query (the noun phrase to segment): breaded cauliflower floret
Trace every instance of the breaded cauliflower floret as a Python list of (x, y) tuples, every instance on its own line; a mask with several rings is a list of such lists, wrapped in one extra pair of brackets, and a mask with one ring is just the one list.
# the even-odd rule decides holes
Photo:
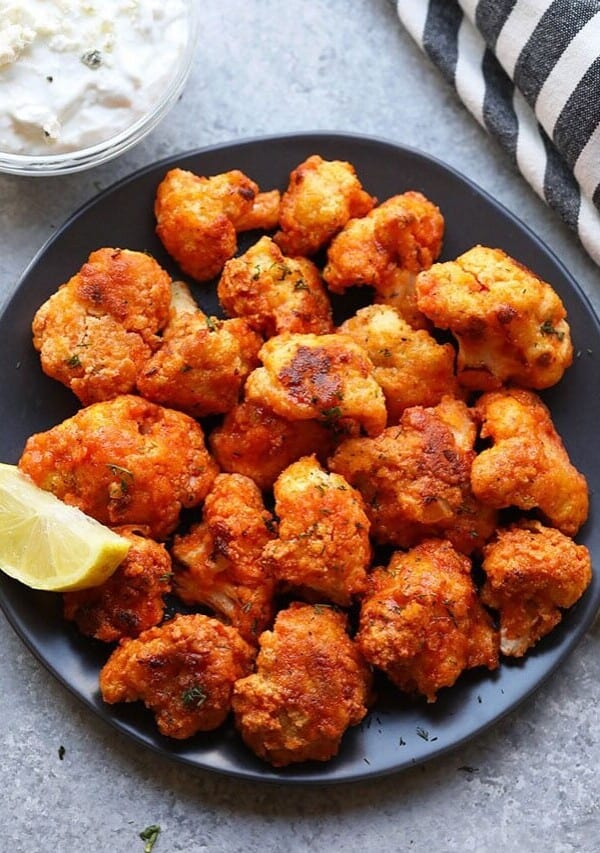
[(394, 271), (401, 270), (414, 276), (434, 263), (440, 254), (444, 230), (444, 220), (439, 208), (419, 192), (409, 191), (390, 198), (374, 208), (364, 217), (350, 220), (339, 234), (334, 237), (328, 249), (327, 260), (323, 275), (330, 290), (342, 294), (348, 287), (367, 285), (378, 291), (385, 288)]
[(446, 398), (434, 408), (413, 407), (404, 411), (398, 426), (389, 427), (375, 438), (351, 438), (341, 443), (329, 461), (329, 469), (340, 474), (363, 495), (367, 514), (371, 521), (371, 533), (376, 542), (408, 548), (427, 537), (447, 537), (459, 551), (468, 554), (480, 547), (493, 533), (496, 522), (495, 511), (479, 503), (472, 494), (470, 481), (471, 465), (474, 457), (475, 425), (466, 406), (462, 401)]
[(265, 508), (260, 490), (250, 479), (238, 474), (219, 474), (205, 501), (202, 522), (192, 526), (189, 532), (175, 537), (172, 549), (174, 561), (174, 590), (181, 600), (188, 605), (203, 604), (211, 608), (220, 617), (238, 629), (246, 641), (256, 643), (259, 635), (271, 622), (274, 614), (273, 599), (275, 582), (261, 560), (262, 549), (275, 535), (276, 525), (272, 515)]
[(183, 271), (199, 281), (209, 280), (220, 273), (225, 262), (234, 255), (237, 249), (237, 232), (248, 228), (275, 227), (274, 214), (278, 209), (278, 197), (272, 194), (261, 200), (257, 184), (237, 169), (211, 177), (199, 176), (181, 169), (171, 169), (164, 177), (157, 189), (154, 210), (157, 223), (156, 232), (168, 253), (175, 259)]
[(417, 303), (416, 284), (417, 274), (398, 268), (394, 268), (381, 284), (376, 292), (374, 302), (375, 304), (388, 305), (394, 308), (413, 329), (420, 329), (431, 330), (433, 324), (418, 308)]
[(590, 554), (585, 546), (577, 544), (558, 530), (546, 527), (536, 520), (523, 520), (497, 532), (496, 538), (485, 546), (483, 566), (486, 576), (481, 595), (484, 604), (499, 611), (501, 652), (509, 656), (520, 657), (560, 622), (563, 610), (574, 605), (587, 589), (592, 577)]
[(259, 230), (271, 231), (277, 227), (279, 219), (279, 210), (281, 194), (279, 190), (272, 190), (264, 192), (258, 192), (255, 196), (250, 209), (235, 217), (233, 221), (237, 232), (241, 232)]
[(326, 761), (337, 754), (343, 735), (350, 726), (356, 725), (365, 717), (371, 696), (371, 673), (346, 631), (346, 615), (327, 606), (295, 603), (278, 614), (273, 630), (261, 635), (256, 673), (235, 682), (233, 705), (236, 725), (246, 745), (261, 758), (277, 767), (310, 760)]
[(361, 309), (339, 327), (339, 332), (350, 336), (365, 350), (374, 366), (373, 376), (383, 390), (386, 400), (389, 424), (396, 424), (405, 409), (414, 405), (435, 406), (445, 395), (458, 396), (458, 387), (454, 373), (455, 351), (451, 344), (439, 345), (427, 331), (414, 329), (389, 305), (372, 305)]
[(221, 320), (206, 315), (199, 309), (185, 285), (177, 283), (169, 321), (164, 331), (160, 349), (148, 360), (138, 380), (139, 393), (151, 401), (175, 408), (197, 418), (226, 412), (237, 404), (247, 375), (258, 365), (258, 353), (263, 341), (261, 337), (251, 329), (244, 319)]
[(142, 701), (154, 715), (161, 735), (177, 739), (186, 739), (201, 731), (214, 730), (222, 724), (230, 711), (233, 688), (236, 681), (251, 671), (254, 651), (240, 636), (237, 630), (214, 619), (200, 614), (178, 615), (171, 621), (143, 632), (137, 639), (125, 639), (112, 654), (100, 672), (100, 689), (105, 703)]
[(263, 552), (263, 560), (278, 581), (311, 600), (325, 599), (342, 606), (349, 606), (355, 596), (361, 594), (366, 588), (367, 571), (371, 557), (369, 534), (370, 524), (365, 512), (361, 495), (340, 475), (328, 473), (320, 466), (315, 456), (303, 458), (289, 466), (279, 477), (274, 486), (275, 512), (279, 519), (278, 537), (266, 545)]
[(249, 477), (263, 490), (270, 489), (281, 472), (289, 465), (303, 456), (317, 453), (321, 461), (325, 460), (336, 444), (336, 433), (326, 425), (315, 420), (289, 422), (258, 402), (244, 401), (227, 413), (221, 425), (215, 428), (209, 437), (209, 445), (222, 471), (243, 474)]
[(318, 269), (308, 258), (287, 258), (270, 237), (264, 236), (242, 255), (226, 262), (217, 290), (221, 305), (230, 317), (244, 317), (252, 327), (267, 337), (284, 332), (325, 334), (333, 331), (330, 301), (321, 281)]
[(366, 660), (384, 672), (397, 687), (406, 692), (424, 695), (429, 703), (435, 702), (440, 689), (452, 686), (465, 670), (482, 665), (493, 671), (498, 665), (498, 636), (487, 613), (480, 602), (470, 574), (471, 566), (469, 559), (455, 551), (449, 542), (430, 538), (406, 553), (395, 552), (387, 568), (376, 569), (370, 576), (370, 588), (361, 605), (359, 630), (355, 639)]
[(171, 590), (171, 560), (165, 546), (143, 536), (137, 527), (116, 527), (115, 532), (129, 540), (131, 544), (125, 559), (107, 581), (97, 587), (65, 593), (63, 597), (63, 612), (66, 619), (75, 622), (82, 633), (105, 642), (114, 642), (126, 637), (137, 637), (141, 632), (159, 624), (163, 617), (165, 606), (163, 596)]
[(377, 201), (363, 189), (353, 166), (349, 162), (325, 160), (318, 155), (312, 155), (291, 172), (288, 187), (281, 197), (280, 210), (280, 229), (275, 235), (275, 240), (287, 256), (309, 256), (314, 254), (330, 240), (351, 218), (365, 216)]
[(132, 395), (123, 395), (112, 400), (91, 405), (49, 430), (29, 437), (18, 465), (36, 484), (107, 525), (134, 525), (148, 528), (148, 536), (163, 540), (177, 525), (181, 508), (194, 506), (205, 498), (217, 473), (217, 467), (207, 451), (201, 426), (189, 416), (157, 405)]
[(481, 437), (493, 439), (493, 446), (481, 452), (474, 461), (472, 469), (472, 485), (474, 493), (483, 502), (498, 509), (515, 505), (524, 511), (538, 508), (550, 524), (568, 535), (574, 536), (588, 516), (589, 500), (586, 479), (572, 464), (547, 408), (534, 392), (517, 388), (485, 393), (477, 402), (475, 411), (482, 423)]
[(559, 297), (551, 286), (501, 250), (476, 246), (453, 261), (433, 265), (429, 270), (419, 274), (416, 285), (419, 308), (437, 327), (450, 330), (458, 340), (458, 380), (469, 389), (492, 390), (509, 383), (536, 389), (547, 388), (559, 381), (565, 370), (572, 362), (573, 352), (565, 309)]
[(32, 326), (34, 347), (40, 352), (42, 369), (48, 375), (70, 388), (84, 405), (134, 391), (142, 365), (160, 343), (157, 334), (167, 322), (170, 296), (170, 276), (146, 253), (110, 248), (102, 248), (90, 254), (88, 260), (72, 278), (58, 289), (36, 312)]
[(377, 435), (385, 426), (387, 415), (384, 395), (373, 375), (373, 366), (365, 351), (348, 336), (339, 334), (323, 335), (286, 333), (272, 338), (265, 343), (258, 354), (264, 365), (251, 372), (245, 387), (245, 399), (265, 404), (279, 415), (290, 420), (318, 419), (330, 424), (334, 424), (350, 418), (362, 425), (368, 434)]

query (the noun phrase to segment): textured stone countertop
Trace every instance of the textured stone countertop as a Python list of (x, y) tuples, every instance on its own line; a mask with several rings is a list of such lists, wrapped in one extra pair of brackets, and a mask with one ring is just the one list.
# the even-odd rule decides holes
[[(82, 853), (135, 853), (144, 849), (138, 833), (152, 823), (162, 827), (153, 853), (322, 851), (557, 851), (595, 851), (600, 849), (600, 734), (597, 707), (600, 696), (600, 640), (598, 622), (560, 669), (527, 701), (487, 732), (438, 759), (403, 773), (367, 782), (321, 788), (267, 786), (185, 768), (136, 745), (98, 719), (54, 679), (25, 648), (4, 617), (0, 615), (0, 716), (2, 783), (0, 797), (0, 853)], [(139, 146), (104, 167), (63, 178), (33, 180), (0, 175), (0, 306), (9, 297), (27, 263), (64, 220), (100, 189), (165, 155), (237, 139), (295, 131), (344, 131), (381, 137), (422, 149), (463, 172), (520, 217), (553, 249), (599, 309), (599, 272), (556, 216), (543, 205), (467, 112), (402, 29), (389, 0), (202, 0), (201, 36), (192, 74), (183, 96), (163, 123)]]

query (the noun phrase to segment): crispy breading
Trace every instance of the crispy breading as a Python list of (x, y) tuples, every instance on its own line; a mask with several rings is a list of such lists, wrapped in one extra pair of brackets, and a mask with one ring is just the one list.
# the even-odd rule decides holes
[(41, 306), (35, 314), (32, 326), (34, 347), (40, 352), (41, 364), (45, 373), (70, 388), (84, 405), (134, 391), (138, 375), (146, 360), (161, 342), (157, 335), (167, 322), (170, 296), (170, 276), (146, 253), (104, 247), (91, 253), (86, 263)]
[(138, 390), (143, 397), (157, 403), (178, 409), (196, 418), (227, 412), (237, 404), (247, 375), (259, 364), (258, 352), (264, 340), (242, 319), (221, 320), (206, 315), (196, 304), (186, 286), (177, 282), (169, 320), (164, 331), (160, 348), (147, 362), (138, 379)]
[(177, 262), (183, 271), (199, 281), (206, 281), (218, 275), (226, 262), (237, 251), (237, 231), (264, 226), (270, 228), (274, 226), (274, 212), (278, 206), (276, 196), (260, 197), (258, 185), (238, 169), (210, 177), (200, 176), (182, 169), (171, 169), (164, 177), (157, 189), (154, 210), (157, 223), (156, 232), (167, 251)]
[(589, 585), (592, 575), (590, 554), (585, 546), (579, 545), (556, 529), (547, 527), (535, 520), (523, 520), (497, 531), (495, 539), (485, 546), (483, 566), (486, 577), (481, 593), (482, 601), (499, 612), (501, 652), (507, 656), (521, 657), (562, 620), (562, 610), (572, 607), (583, 594)]
[(286, 258), (271, 237), (263, 236), (242, 255), (227, 261), (218, 284), (217, 295), (223, 308), (230, 317), (244, 317), (252, 327), (267, 337), (284, 332), (325, 334), (333, 331), (330, 301), (321, 280), (318, 268), (307, 258)]
[(441, 250), (444, 230), (444, 220), (439, 208), (419, 192), (408, 191), (392, 197), (372, 209), (365, 217), (350, 220), (331, 242), (327, 251), (327, 261), (323, 275), (329, 289), (337, 293), (343, 293), (348, 287), (368, 285), (379, 291), (388, 289), (390, 280), (398, 270), (414, 275), (431, 266), (438, 258)]
[(281, 198), (279, 219), (280, 229), (273, 237), (284, 253), (290, 256), (311, 256), (327, 243), (351, 218), (365, 216), (377, 201), (363, 189), (352, 164), (344, 161), (324, 160), (320, 155), (312, 155), (294, 169), (290, 174), (288, 186)]
[(207, 451), (201, 426), (189, 416), (154, 404), (134, 395), (122, 395), (111, 400), (90, 405), (49, 430), (29, 437), (18, 465), (39, 486), (55, 494), (66, 503), (76, 506), (102, 523), (113, 526), (127, 524), (147, 527), (150, 538), (163, 539), (177, 527), (181, 508), (194, 506), (205, 498), (217, 473), (217, 467)]
[(234, 224), (237, 232), (241, 232), (255, 230), (262, 230), (269, 231), (273, 230), (277, 227), (279, 219), (279, 210), (281, 194), (279, 190), (271, 190), (264, 192), (258, 192), (255, 196), (250, 209), (234, 217)]
[(279, 612), (273, 629), (261, 635), (255, 673), (237, 681), (234, 688), (233, 705), (236, 725), (245, 743), (261, 758), (277, 767), (310, 760), (326, 761), (337, 754), (343, 735), (350, 726), (356, 725), (364, 718), (371, 695), (371, 673), (346, 631), (346, 615), (327, 606), (293, 603), (290, 607)]
[(115, 532), (129, 540), (131, 544), (126, 557), (109, 579), (99, 586), (63, 594), (63, 613), (65, 618), (75, 622), (82, 633), (105, 642), (114, 642), (126, 637), (135, 637), (145, 630), (159, 624), (163, 617), (165, 605), (163, 596), (171, 590), (171, 559), (164, 545), (146, 537), (139, 528), (127, 526), (114, 528)]
[(474, 494), (484, 503), (497, 509), (514, 506), (526, 511), (538, 508), (548, 522), (568, 535), (575, 535), (588, 516), (589, 500), (586, 479), (571, 463), (564, 445), (553, 424), (549, 410), (535, 392), (514, 388), (486, 393), (479, 398), (474, 410), (482, 423), (481, 436), (485, 439), (492, 438), (493, 446), (480, 452), (473, 464), (471, 477)]
[(573, 353), (565, 307), (553, 287), (499, 249), (476, 246), (453, 261), (435, 264), (429, 270), (419, 274), (416, 285), (418, 307), (438, 328), (449, 329), (458, 341), (458, 376), (461, 383), (473, 390), (493, 390), (510, 383), (534, 389), (547, 388), (559, 381), (565, 370), (572, 362)]
[(336, 432), (317, 420), (289, 421), (257, 402), (244, 400), (227, 413), (222, 423), (213, 430), (209, 437), (209, 445), (216, 460), (223, 471), (243, 474), (249, 477), (263, 490), (270, 489), (281, 472), (290, 464), (303, 456), (316, 453), (323, 463), (336, 445)]
[(415, 405), (434, 406), (446, 395), (458, 396), (459, 390), (454, 373), (455, 351), (451, 344), (438, 344), (426, 330), (414, 330), (390, 305), (372, 305), (361, 309), (340, 325), (339, 332), (350, 336), (365, 350), (374, 366), (373, 376), (384, 391), (388, 416), (388, 424), (396, 424), (405, 409)]
[(143, 632), (138, 638), (123, 640), (100, 671), (100, 688), (104, 702), (111, 703), (142, 701), (154, 715), (160, 732), (167, 737), (185, 739), (201, 731), (214, 730), (224, 722), (231, 708), (231, 700), (234, 683), (251, 671), (255, 651), (241, 637), (237, 630), (214, 619), (200, 614), (178, 615), (171, 621)]
[(355, 639), (367, 661), (384, 672), (395, 685), (403, 691), (425, 696), (428, 702), (435, 702), (440, 689), (452, 686), (466, 669), (483, 666), (491, 670), (497, 669), (499, 640), (490, 617), (481, 604), (471, 577), (471, 564), (468, 558), (458, 553), (446, 540), (430, 539), (421, 543), (407, 553), (395, 552), (387, 568), (378, 568), (370, 575), (370, 588), (361, 605), (359, 629)]
[(396, 309), (400, 315), (414, 329), (423, 329), (430, 330), (434, 327), (431, 322), (418, 308), (417, 303), (416, 284), (417, 274), (400, 268), (394, 268), (379, 286), (375, 295), (374, 304), (388, 305)]
[(265, 404), (279, 415), (290, 420), (302, 420), (317, 419), (331, 424), (350, 419), (360, 424), (369, 435), (377, 435), (385, 426), (387, 415), (384, 395), (373, 375), (373, 365), (364, 350), (350, 337), (340, 334), (321, 335), (284, 333), (273, 337), (264, 344), (259, 353), (263, 365), (252, 372), (248, 378), (245, 389), (246, 399)]
[(370, 522), (365, 512), (362, 497), (342, 476), (326, 472), (319, 464), (314, 456), (304, 457), (286, 468), (278, 478), (274, 486), (275, 512), (279, 520), (278, 538), (266, 544), (263, 553), (263, 561), (277, 580), (309, 600), (327, 600), (342, 606), (349, 606), (355, 597), (365, 591), (368, 568), (372, 555), (369, 537)]
[(221, 618), (238, 629), (245, 640), (256, 644), (258, 635), (272, 622), (274, 614), (274, 598), (275, 582), (261, 558), (263, 548), (275, 536), (276, 524), (272, 514), (265, 508), (259, 488), (248, 478), (238, 474), (219, 474), (205, 501), (202, 522), (192, 526), (189, 532), (175, 537), (171, 552), (174, 559), (174, 590), (181, 600), (188, 605), (201, 604), (208, 606)]
[(471, 490), (470, 473), (474, 457), (475, 425), (465, 402), (445, 397), (438, 406), (431, 408), (415, 407), (405, 410), (398, 425), (389, 427), (376, 437), (351, 438), (341, 443), (329, 461), (329, 470), (342, 474), (350, 484), (361, 492), (371, 524), (371, 534), (376, 542), (408, 548), (427, 537), (446, 537), (460, 551), (467, 554), (480, 547), (493, 533), (496, 523), (496, 512), (477, 501)]

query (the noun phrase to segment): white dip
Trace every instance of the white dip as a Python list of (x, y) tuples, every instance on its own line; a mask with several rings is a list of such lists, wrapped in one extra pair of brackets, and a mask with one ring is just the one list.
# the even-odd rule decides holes
[(178, 67), (187, 42), (189, 30), (188, 7), (184, 0), (21, 0), (16, 2), (0, 2), (0, 152), (30, 155), (56, 154), (81, 149), (104, 141), (125, 130), (160, 102)]

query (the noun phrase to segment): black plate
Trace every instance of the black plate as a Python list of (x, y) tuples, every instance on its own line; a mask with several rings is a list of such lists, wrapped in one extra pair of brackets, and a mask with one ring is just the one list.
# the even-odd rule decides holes
[[(578, 356), (563, 382), (544, 395), (575, 465), (587, 475), (592, 492), (599, 480), (600, 456), (590, 451), (596, 444), (600, 410), (596, 361), (600, 345), (600, 327), (584, 295), (556, 258), (522, 223), (461, 175), (423, 154), (383, 141), (346, 135), (310, 134), (252, 140), (179, 155), (145, 169), (105, 191), (75, 214), (35, 257), (0, 321), (0, 384), (3, 399), (0, 426), (0, 460), (16, 463), (29, 434), (48, 428), (74, 413), (78, 405), (70, 392), (43, 375), (31, 344), (30, 323), (36, 308), (85, 261), (90, 251), (105, 245), (149, 251), (175, 276), (180, 275), (154, 235), (152, 207), (156, 187), (167, 169), (174, 165), (208, 175), (239, 167), (265, 189), (286, 186), (290, 170), (314, 152), (326, 158), (352, 161), (366, 189), (381, 200), (407, 189), (421, 190), (441, 207), (447, 222), (443, 259), (452, 258), (477, 243), (502, 248), (552, 283), (566, 305)], [(231, 727), (177, 744), (160, 736), (142, 705), (105, 706), (99, 696), (97, 678), (108, 650), (82, 637), (61, 619), (59, 596), (31, 591), (3, 575), (0, 579), (1, 604), (8, 619), (28, 647), (57, 678), (105, 720), (143, 744), (190, 765), (259, 780), (301, 783), (326, 783), (359, 779), (399, 770), (439, 755), (477, 734), (520, 703), (563, 661), (591, 624), (600, 604), (600, 579), (596, 576), (584, 597), (566, 616), (560, 626), (520, 663), (503, 664), (495, 674), (466, 673), (454, 687), (443, 691), (433, 707), (386, 693), (364, 723), (346, 734), (339, 757), (325, 764), (313, 763), (276, 771), (259, 761), (243, 745)], [(578, 538), (597, 556), (600, 544), (592, 497), (592, 514)], [(214, 288), (195, 287), (196, 296), (207, 310), (214, 306)], [(348, 313), (353, 294), (340, 304)]]

